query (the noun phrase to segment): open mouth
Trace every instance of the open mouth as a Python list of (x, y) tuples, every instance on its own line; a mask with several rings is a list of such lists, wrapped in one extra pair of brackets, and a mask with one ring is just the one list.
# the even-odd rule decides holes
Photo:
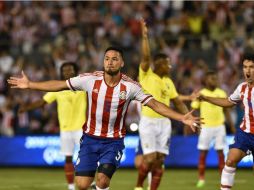
[(246, 78), (249, 79), (250, 78), (250, 74), (246, 74)]

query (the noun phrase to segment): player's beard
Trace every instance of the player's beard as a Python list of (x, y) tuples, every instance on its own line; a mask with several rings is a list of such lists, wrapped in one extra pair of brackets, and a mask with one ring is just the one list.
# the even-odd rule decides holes
[(253, 76), (250, 74), (245, 74), (245, 79), (247, 83), (252, 84), (253, 82)]
[(116, 76), (120, 71), (120, 69), (115, 70), (115, 71), (110, 69), (106, 70), (104, 68), (104, 70), (108, 75), (112, 76)]

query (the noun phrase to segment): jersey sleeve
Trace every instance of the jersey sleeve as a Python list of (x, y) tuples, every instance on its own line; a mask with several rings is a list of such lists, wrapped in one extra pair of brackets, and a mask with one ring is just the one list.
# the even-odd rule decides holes
[(67, 80), (66, 81), (68, 88), (73, 91), (80, 91), (82, 90), (87, 91), (88, 87), (88, 85), (87, 84), (91, 77), (88, 75), (82, 74), (84, 75), (81, 75), (71, 78)]
[(240, 91), (241, 85), (238, 85), (238, 86), (233, 93), (229, 96), (228, 100), (233, 103), (236, 104), (240, 101), (241, 101), (241, 95)]
[(153, 96), (149, 94), (145, 94), (142, 89), (139, 85), (133, 84), (132, 92), (131, 92), (133, 96), (132, 100), (133, 99), (136, 100), (142, 103), (142, 105), (146, 105), (152, 98), (153, 100)]
[(57, 96), (57, 92), (50, 92), (46, 93), (43, 97), (43, 100), (49, 104), (50, 104), (56, 100)]

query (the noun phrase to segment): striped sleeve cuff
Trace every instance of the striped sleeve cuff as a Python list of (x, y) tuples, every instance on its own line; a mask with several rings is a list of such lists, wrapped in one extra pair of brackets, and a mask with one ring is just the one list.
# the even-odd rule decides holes
[(73, 91), (75, 91), (75, 90), (71, 83), (70, 79), (69, 79), (65, 81), (67, 82), (66, 83), (69, 89)]
[(148, 96), (142, 101), (141, 102), (142, 105), (146, 105), (152, 98), (153, 100), (153, 97), (154, 96), (150, 95)]
[(237, 104), (237, 101), (232, 100), (231, 97), (228, 97), (228, 100), (234, 104)]

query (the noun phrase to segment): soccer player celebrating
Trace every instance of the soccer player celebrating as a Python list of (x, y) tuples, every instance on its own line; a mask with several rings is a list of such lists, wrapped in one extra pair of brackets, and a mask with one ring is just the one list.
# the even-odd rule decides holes
[(11, 77), (7, 80), (12, 88), (31, 89), (46, 91), (59, 91), (69, 89), (76, 91), (80, 90), (87, 92), (88, 102), (88, 117), (86, 122), (83, 126), (83, 134), (78, 157), (75, 168), (76, 182), (79, 189), (84, 190), (88, 189), (94, 178), (97, 170), (96, 188), (99, 190), (108, 190), (111, 178), (118, 167), (119, 167), (124, 147), (124, 137), (126, 133), (125, 122), (125, 117), (128, 105), (133, 100), (139, 101), (144, 105), (148, 106), (156, 111), (160, 114), (173, 119), (180, 121), (189, 126), (194, 130), (202, 123), (199, 117), (193, 117), (190, 112), (184, 115), (174, 111), (164, 104), (157, 101), (149, 94), (145, 94), (142, 90), (139, 84), (120, 72), (121, 68), (124, 66), (123, 53), (120, 48), (110, 47), (106, 49), (104, 56), (104, 71), (99, 71), (92, 73), (85, 73), (65, 81), (60, 81), (54, 80), (42, 82), (36, 82), (30, 81), (26, 75), (22, 72), (22, 77)]
[[(77, 92), (73, 92), (69, 90), (64, 91), (56, 92), (49, 92), (44, 95), (43, 98), (35, 102), (31, 103), (27, 105), (22, 105), (19, 110), (20, 113), (38, 108), (56, 101), (57, 103), (58, 121), (59, 119), (60, 131), (61, 151), (65, 156), (65, 163), (64, 168), (65, 174), (68, 184), (68, 190), (75, 190), (74, 181), (74, 168), (72, 160), (73, 160), (73, 156), (75, 145), (78, 145), (82, 134), (82, 126), (86, 120), (86, 93), (81, 91)], [(60, 68), (61, 79), (66, 80), (77, 75), (78, 73), (78, 68), (76, 64), (71, 62), (64, 62)]]
[[(198, 148), (200, 152), (199, 159), (198, 167), (199, 175), (199, 179), (196, 187), (203, 187), (205, 184), (205, 173), (206, 159), (208, 151), (210, 147), (211, 142), (214, 138), (215, 142), (214, 148), (217, 151), (218, 157), (220, 174), (224, 166), (224, 155), (223, 150), (225, 146), (226, 131), (224, 123), (225, 121), (224, 112), (232, 133), (235, 133), (235, 129), (228, 109), (220, 107), (204, 101), (195, 100), (191, 104), (192, 108), (200, 110), (200, 117), (204, 119), (204, 125), (202, 125), (202, 129), (199, 136), (198, 144)], [(203, 95), (214, 97), (226, 98), (227, 96), (225, 91), (217, 87), (218, 85), (216, 72), (212, 71), (208, 71), (205, 76), (204, 81), (204, 88), (199, 92)]]
[(243, 59), (243, 73), (245, 78), (245, 82), (240, 83), (232, 94), (228, 98), (212, 97), (203, 95), (201, 92), (197, 93), (197, 97), (201, 100), (206, 101), (219, 106), (226, 107), (230, 107), (235, 105), (240, 102), (242, 102), (244, 109), (244, 115), (243, 120), (235, 135), (234, 143), (230, 145), (230, 149), (227, 157), (225, 165), (222, 172), (221, 179), (221, 190), (230, 190), (234, 183), (234, 178), (236, 171), (237, 164), (242, 160), (242, 158), (251, 153), (253, 156), (254, 150), (254, 115), (253, 111), (254, 99), (254, 55), (246, 54)]

